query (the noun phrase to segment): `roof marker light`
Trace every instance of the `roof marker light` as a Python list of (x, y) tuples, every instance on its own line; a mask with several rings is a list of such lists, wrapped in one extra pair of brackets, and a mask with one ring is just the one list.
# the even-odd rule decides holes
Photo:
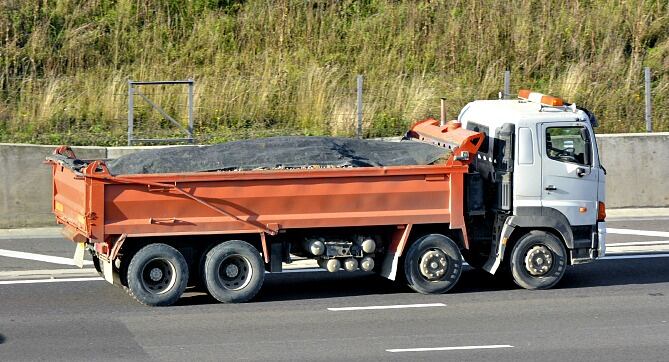
[(518, 96), (521, 99), (527, 100), (531, 102), (538, 103), (547, 106), (555, 107), (559, 107), (564, 106), (563, 99), (535, 92), (531, 92), (530, 90), (524, 89), (520, 89)]

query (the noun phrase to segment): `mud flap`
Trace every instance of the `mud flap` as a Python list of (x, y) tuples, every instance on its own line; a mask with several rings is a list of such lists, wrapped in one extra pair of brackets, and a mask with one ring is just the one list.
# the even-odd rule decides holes
[(509, 217), (504, 224), (502, 230), (500, 234), (499, 240), (493, 240), (491, 247), (491, 253), (487, 261), (482, 268), (486, 271), (493, 275), (494, 275), (503, 261), (507, 242), (512, 233), (515, 228), (512, 223), (514, 217)]
[(103, 257), (99, 258), (100, 265), (103, 272), (103, 275), (106, 281), (107, 281), (111, 284), (114, 284), (113, 267), (112, 262)]
[(380, 275), (392, 281), (395, 281), (398, 269), (399, 256), (394, 253), (390, 252), (385, 255), (381, 270)]
[(83, 268), (84, 262), (84, 256), (86, 248), (86, 244), (82, 242), (78, 242), (76, 246), (75, 252), (73, 257), (73, 261), (74, 265), (80, 268)]

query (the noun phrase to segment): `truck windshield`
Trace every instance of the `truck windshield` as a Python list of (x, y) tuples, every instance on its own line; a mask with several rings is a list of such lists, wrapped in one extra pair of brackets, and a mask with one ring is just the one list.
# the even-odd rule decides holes
[[(583, 132), (584, 127), (580, 126), (571, 126), (569, 127), (552, 127), (546, 128), (546, 153), (549, 158), (562, 162), (566, 162), (575, 163), (583, 165), (590, 165), (589, 158), (585, 154), (591, 152), (589, 147), (590, 143), (587, 132)], [(586, 134), (586, 139), (583, 138), (582, 134)]]

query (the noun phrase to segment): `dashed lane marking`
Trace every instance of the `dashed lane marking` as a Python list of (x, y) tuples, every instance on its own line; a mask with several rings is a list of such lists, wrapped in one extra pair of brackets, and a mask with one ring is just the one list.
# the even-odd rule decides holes
[(326, 308), (330, 311), (345, 311), (368, 310), (373, 310), (394, 309), (417, 308), (441, 307), (445, 307), (447, 304), (440, 303), (431, 303), (427, 304), (414, 304), (398, 305), (372, 306), (350, 307)]
[(511, 345), (478, 345), (476, 346), (463, 346), (441, 347), (413, 348), (397, 349), (388, 349), (385, 351), (393, 353), (416, 352), (444, 351), (465, 350), (492, 349), (509, 348), (515, 347)]

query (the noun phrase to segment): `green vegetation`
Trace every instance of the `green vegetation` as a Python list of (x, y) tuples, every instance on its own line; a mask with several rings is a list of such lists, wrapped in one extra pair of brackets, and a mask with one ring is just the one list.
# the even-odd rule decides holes
[[(653, 69), (654, 129), (669, 131), (669, 4), (665, 1), (561, 0), (529, 1), (430, 1), (182, 0), (3, 0), (0, 4), (0, 141), (111, 145), (125, 143), (128, 80), (196, 79), (196, 136), (204, 142), (279, 134), (354, 134), (355, 74), (365, 74), (365, 132), (367, 136), (398, 135), (414, 120), (439, 114), (439, 97), (447, 97), (450, 118), (469, 100), (496, 97), (502, 87), (504, 69), (512, 71), (512, 93), (521, 87), (555, 95), (590, 108), (601, 120), (600, 132), (632, 132), (644, 130), (643, 66)], [(183, 121), (186, 117), (186, 87), (167, 86), (142, 89), (150, 98)], [(136, 111), (139, 133), (147, 136), (176, 135), (174, 128), (138, 99)]]

